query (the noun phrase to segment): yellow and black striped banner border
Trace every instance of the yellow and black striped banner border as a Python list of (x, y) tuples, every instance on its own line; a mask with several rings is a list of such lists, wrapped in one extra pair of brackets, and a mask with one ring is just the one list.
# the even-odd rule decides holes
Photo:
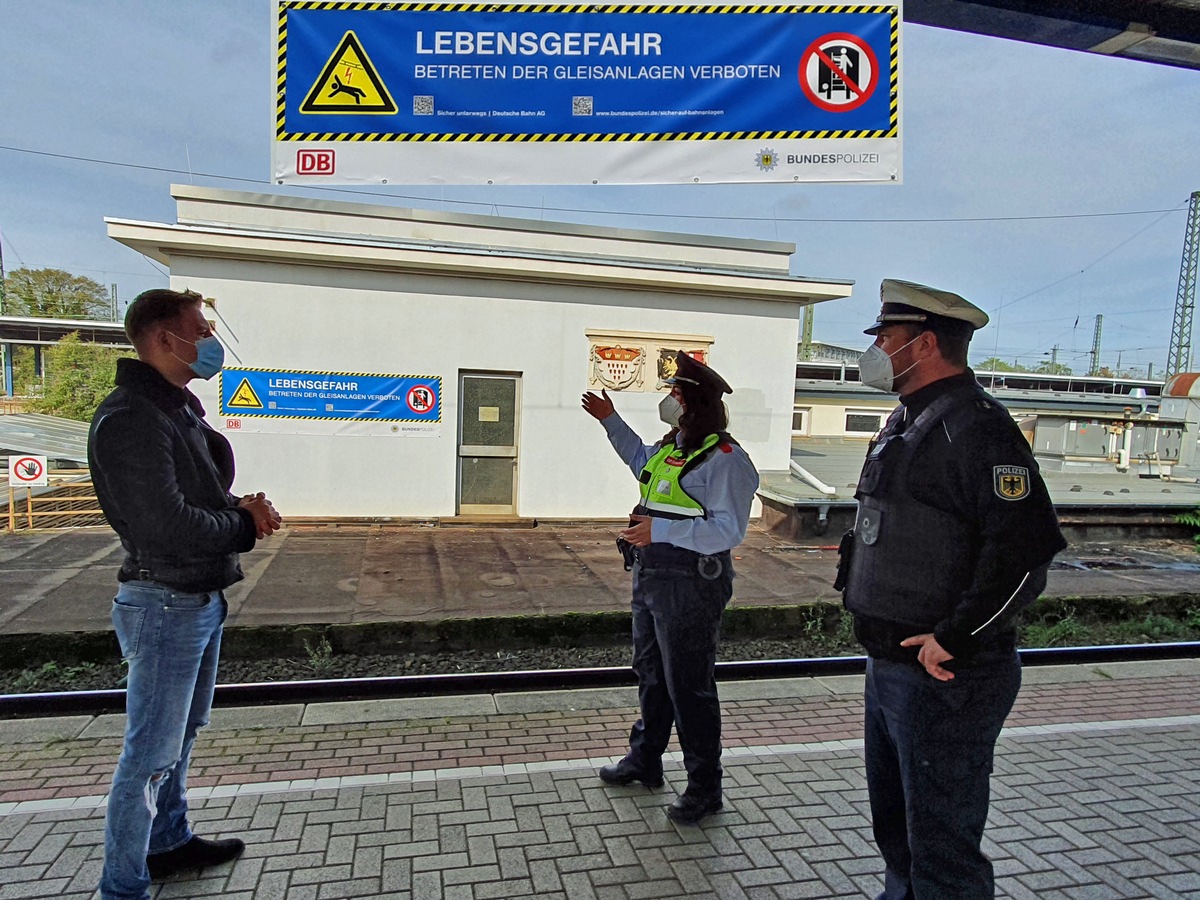
[(769, 131), (747, 132), (692, 132), (649, 134), (640, 133), (620, 134), (504, 134), (482, 133), (412, 134), (398, 133), (350, 134), (335, 132), (281, 133), (276, 136), (279, 141), (379, 142), (438, 143), (452, 142), (537, 143), (574, 143), (743, 140), (751, 141), (796, 139), (895, 138), (899, 130), (893, 125), (892, 129), (853, 131)]
[[(277, 65), (277, 141), (455, 142), (619, 142), (689, 140), (861, 138), (890, 138), (898, 135), (899, 72), (897, 63), (900, 17), (897, 6), (817, 5), (810, 6), (766, 5), (661, 6), (653, 5), (628, 6), (618, 5), (589, 6), (534, 4), (497, 5), (473, 3), (419, 3), (329, 2), (322, 0), (297, 0), (291, 3), (281, 3), (279, 9)], [(890, 55), (891, 69), (889, 130), (843, 131), (717, 132), (604, 135), (555, 134), (537, 135), (454, 134), (340, 133), (286, 133), (286, 55), (287, 29), (286, 14), (289, 9), (494, 12), (534, 12), (711, 13), (760, 14), (783, 13), (823, 13), (890, 14)]]
[(440, 415), (437, 419), (354, 417), (307, 416), (301, 415), (285, 414), (245, 413), (237, 409), (223, 409), (220, 414), (222, 418), (231, 419), (257, 418), (262, 419), (307, 421), (335, 421), (349, 424), (358, 423), (410, 423), (434, 425), (440, 425), (442, 421)]
[[(225, 418), (254, 418), (312, 420), (321, 421), (398, 423), (441, 424), (440, 413), (437, 419), (407, 418), (363, 418), (340, 416), (304, 416), (264, 413), (247, 413), (238, 408), (226, 407), (222, 398), (220, 415)], [(222, 383), (227, 372), (236, 374), (242, 372), (272, 373), (282, 375), (312, 375), (330, 377), (369, 377), (391, 379), (408, 379), (438, 383), (438, 399), (440, 412), (441, 395), (440, 390), (442, 376), (426, 375), (373, 373), (367, 372), (333, 372), (314, 370), (284, 370), (268, 368), (238, 367), (234, 369), (222, 370), (221, 375)]]
[(264, 413), (245, 413), (238, 409), (221, 409), (221, 419), (295, 419), (310, 422), (371, 422), (415, 422), (419, 425), (442, 425), (442, 415), (435, 419), (380, 419), (351, 415), (303, 415)]
[(744, 5), (718, 4), (683, 5), (679, 4), (600, 4), (594, 5), (525, 3), (503, 4), (484, 3), (394, 2), (334, 2), (330, 0), (294, 0), (280, 4), (280, 23), (282, 27), (286, 13), (291, 10), (302, 11), (368, 11), (411, 12), (418, 11), (534, 13), (644, 13), (667, 14), (721, 13), (736, 14), (820, 13), (825, 14), (867, 14), (890, 13), (898, 16), (898, 7), (894, 5), (824, 4), (748, 4)]
[(440, 384), (442, 376), (423, 374), (403, 374), (360, 372), (335, 372), (316, 370), (298, 370), (288, 369), (243, 367), (239, 366), (221, 370), (221, 376), (223, 380), (227, 372), (237, 373), (244, 372), (273, 373), (283, 376), (292, 375), (308, 375), (348, 377), (372, 377), (390, 379), (410, 379), (422, 381), (435, 381)]

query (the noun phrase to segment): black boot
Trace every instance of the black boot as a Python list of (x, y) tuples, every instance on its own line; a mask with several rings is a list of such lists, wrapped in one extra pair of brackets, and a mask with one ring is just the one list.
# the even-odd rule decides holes
[(696, 825), (704, 818), (723, 809), (721, 794), (707, 795), (694, 794), (686, 792), (676, 799), (667, 809), (668, 818), (675, 822), (685, 825)]
[(242, 840), (235, 838), (216, 840), (209, 840), (193, 835), (189, 841), (177, 848), (165, 852), (150, 854), (146, 857), (147, 867), (152, 880), (161, 880), (180, 872), (200, 869), (223, 864), (238, 858), (245, 851), (245, 845)]
[(658, 766), (652, 769), (645, 768), (632, 761), (627, 756), (616, 764), (604, 766), (598, 770), (598, 775), (603, 782), (614, 785), (627, 785), (636, 781), (649, 788), (657, 788), (662, 786), (664, 781), (660, 762)]

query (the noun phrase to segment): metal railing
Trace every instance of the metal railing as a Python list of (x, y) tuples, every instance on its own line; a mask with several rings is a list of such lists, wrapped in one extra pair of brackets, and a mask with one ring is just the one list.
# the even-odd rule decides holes
[(87, 469), (77, 470), (61, 470), (50, 473), (53, 482), (48, 487), (36, 488), (15, 485), (10, 481), (7, 485), (7, 520), (6, 531), (11, 534), (21, 530), (68, 528), (106, 524)]

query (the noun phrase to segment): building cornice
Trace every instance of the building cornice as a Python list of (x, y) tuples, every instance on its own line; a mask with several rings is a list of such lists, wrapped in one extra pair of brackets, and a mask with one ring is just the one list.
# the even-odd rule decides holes
[(808, 304), (849, 296), (853, 285), (753, 273), (715, 272), (617, 261), (609, 263), (553, 257), (542, 258), (455, 248), (423, 248), (419, 246), (331, 236), (300, 235), (191, 225), (176, 225), (107, 218), (108, 236), (169, 267), (174, 257), (186, 257), (254, 261), (456, 277), (530, 282), (568, 286), (588, 286)]

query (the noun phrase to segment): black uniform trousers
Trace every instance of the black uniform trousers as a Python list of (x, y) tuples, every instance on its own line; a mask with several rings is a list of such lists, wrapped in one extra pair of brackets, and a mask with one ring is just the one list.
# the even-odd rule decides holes
[(867, 668), (865, 696), (865, 759), (874, 835), (886, 865), (884, 900), (990, 900), (994, 895), (993, 866), (980, 848), (989, 806), (989, 785), (995, 743), (1020, 688), (1021, 668), (1015, 649), (1007, 659), (975, 667), (957, 667), (954, 679), (944, 682), (931, 677), (920, 664), (870, 657)]
[(661, 756), (666, 750), (674, 724), (688, 775), (688, 794), (706, 798), (721, 796), (721, 717), (714, 669), (723, 610), (732, 596), (733, 573), (729, 551), (708, 557), (666, 544), (653, 544), (639, 550), (633, 569), (633, 667), (637, 676), (641, 717), (631, 728), (629, 760), (647, 773), (662, 772)]

